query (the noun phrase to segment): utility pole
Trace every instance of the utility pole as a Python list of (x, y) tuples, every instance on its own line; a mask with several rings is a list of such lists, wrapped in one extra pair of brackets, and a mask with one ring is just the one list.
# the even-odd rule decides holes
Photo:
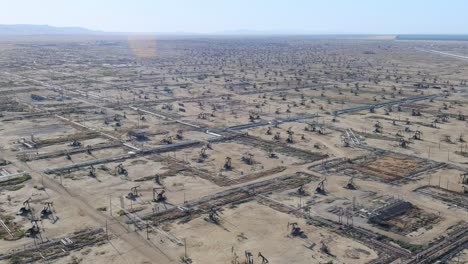
[(109, 206), (110, 216), (112, 216), (112, 205), (111, 196), (109, 193)]
[(188, 260), (187, 251), (187, 245), (186, 238), (184, 238), (184, 245), (185, 251), (184, 255), (186, 255), (184, 257), (186, 261)]
[(150, 240), (149, 235), (149, 227), (148, 218), (146, 221), (146, 228), (147, 240)]

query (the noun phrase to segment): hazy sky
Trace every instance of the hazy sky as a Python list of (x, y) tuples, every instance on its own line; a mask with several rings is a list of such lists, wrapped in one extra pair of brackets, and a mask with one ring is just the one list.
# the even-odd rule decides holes
[(280, 33), (378, 33), (382, 34), (407, 33), (449, 33), (468, 34), (468, 0), (301, 0), (0, 0), (0, 24), (46, 24), (56, 26), (79, 26), (99, 30), (121, 32), (184, 32), (205, 33), (238, 30), (270, 31)]

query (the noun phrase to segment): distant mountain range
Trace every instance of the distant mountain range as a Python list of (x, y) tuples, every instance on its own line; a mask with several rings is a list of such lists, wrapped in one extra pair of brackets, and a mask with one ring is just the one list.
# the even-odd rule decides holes
[(447, 41), (451, 40), (464, 41), (468, 41), (468, 35), (461, 34), (457, 35), (443, 34), (384, 34), (332, 34), (323, 32), (309, 33), (278, 31), (262, 31), (245, 29), (221, 31), (209, 33), (175, 32), (143, 32), (139, 33), (129, 32), (109, 32), (92, 30), (81, 27), (58, 27), (46, 25), (18, 24), (6, 25), (0, 24), (0, 36), (6, 36), (11, 35), (15, 36), (28, 35), (128, 35), (149, 34), (171, 36), (253, 36), (298, 35), (307, 36), (311, 38), (336, 39), (377, 39), (416, 40), (442, 40)]
[(105, 32), (95, 31), (80, 27), (55, 27), (47, 25), (40, 25), (18, 24), (13, 25), (0, 25), (0, 35), (76, 35), (101, 34)]

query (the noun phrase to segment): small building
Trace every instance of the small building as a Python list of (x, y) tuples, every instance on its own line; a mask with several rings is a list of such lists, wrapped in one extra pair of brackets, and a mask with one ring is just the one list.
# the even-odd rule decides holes
[(128, 132), (128, 136), (138, 141), (145, 141), (149, 140), (145, 131), (144, 130), (136, 129), (137, 130), (132, 130)]

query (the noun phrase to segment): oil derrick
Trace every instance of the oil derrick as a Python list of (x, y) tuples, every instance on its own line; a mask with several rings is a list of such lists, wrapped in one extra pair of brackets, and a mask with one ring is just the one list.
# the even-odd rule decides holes
[[(178, 140), (182, 140), (183, 138), (183, 131), (182, 130), (178, 130), (176, 135), (176, 139)], [(167, 143), (170, 144), (172, 143)]]
[(421, 138), (422, 132), (418, 130), (416, 130), (414, 136), (413, 134), (413, 139), (417, 140), (421, 140)]
[(276, 132), (273, 138), (273, 139), (278, 141), (279, 140), (281, 139), (280, 134), (280, 132)]
[(153, 188), (153, 202), (163, 202), (167, 200), (167, 198), (165, 194), (165, 189), (160, 187), (155, 187), (157, 188)]
[(351, 190), (355, 190), (357, 189), (356, 186), (354, 182), (354, 176), (350, 178), (347, 183), (344, 187), (345, 188)]
[(165, 137), (161, 142), (167, 144), (172, 144), (173, 142), (172, 136), (169, 135)]
[(48, 219), (50, 215), (54, 214), (53, 213), (53, 202), (46, 202), (44, 203), (44, 207), (41, 211), (40, 216), (42, 219)]
[(96, 170), (94, 166), (92, 164), (89, 168), (89, 176), (95, 178), (96, 176)]
[(262, 259), (262, 264), (269, 264), (269, 263), (268, 259), (261, 254), (261, 252), (259, 252), (258, 255), (258, 257)]
[(248, 152), (246, 153), (244, 153), (244, 154), (241, 159), (242, 159), (243, 162), (249, 165), (253, 165), (254, 164), (254, 160), (253, 159), (254, 155)]
[(288, 221), (288, 228), (291, 228), (290, 233), (291, 236), (294, 237), (304, 237), (305, 235), (303, 231), (301, 229), (296, 222), (292, 223), (289, 223)]
[(122, 163), (121, 163), (115, 167), (116, 175), (121, 175), (128, 176), (128, 171), (124, 168)]
[(126, 198), (132, 200), (136, 200), (136, 198), (140, 196), (138, 190), (138, 188), (141, 186), (134, 186), (136, 187), (132, 187), (130, 192), (127, 194)]
[(326, 193), (325, 185), (326, 179), (325, 179), (321, 181), (320, 181), (317, 186), (316, 189), (316, 193), (317, 193), (325, 195)]
[(380, 121), (377, 121), (374, 126), (375, 128), (374, 132), (377, 133), (382, 133), (383, 129), (383, 127)]
[(227, 170), (232, 170), (232, 168), (231, 157), (226, 157), (225, 163), (224, 165), (224, 169)]
[(249, 251), (245, 251), (245, 255), (246, 259), (245, 263), (248, 264), (252, 264), (254, 263), (253, 254)]
[(30, 203), (31, 198), (29, 198), (23, 202), (23, 207), (21, 207), (17, 213), (17, 215), (24, 216), (22, 217), (26, 217), (31, 214), (32, 214), (32, 212), (29, 201)]

